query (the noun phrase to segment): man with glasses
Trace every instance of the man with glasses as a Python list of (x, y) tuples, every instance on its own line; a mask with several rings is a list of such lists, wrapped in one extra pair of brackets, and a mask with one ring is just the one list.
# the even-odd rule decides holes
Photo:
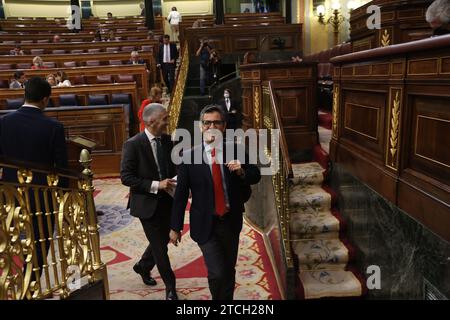
[[(260, 179), (260, 172), (257, 166), (248, 163), (248, 157), (242, 150), (238, 152), (239, 146), (233, 142), (223, 141), (223, 136), (226, 126), (225, 116), (220, 105), (211, 105), (204, 108), (201, 112), (200, 117), (203, 140), (202, 144), (184, 152), (183, 161), (178, 169), (177, 187), (175, 192), (172, 213), (170, 239), (175, 246), (181, 239), (181, 232), (183, 228), (185, 210), (190, 191), (192, 195), (190, 211), (190, 234), (192, 239), (197, 242), (203, 254), (208, 272), (208, 281), (213, 300), (232, 300), (235, 286), (235, 268), (237, 257), (240, 232), (242, 228), (242, 222), (245, 202), (251, 193), (250, 185), (258, 183)], [(195, 163), (195, 159), (201, 159), (200, 163)]]

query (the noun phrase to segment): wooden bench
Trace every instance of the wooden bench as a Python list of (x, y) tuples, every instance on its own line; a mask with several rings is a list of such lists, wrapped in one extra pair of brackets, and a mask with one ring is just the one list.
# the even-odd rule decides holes
[[(97, 42), (74, 42), (52, 43), (27, 43), (21, 44), (21, 48), (26, 54), (30, 54), (32, 49), (43, 49), (45, 54), (51, 54), (55, 50), (64, 50), (68, 53), (72, 50), (82, 50), (85, 52), (90, 52), (87, 50), (94, 49), (92, 50), (98, 49), (102, 52), (106, 52), (108, 48), (117, 48), (116, 51), (122, 51), (126, 48), (129, 52), (133, 49), (142, 50), (142, 48), (151, 49), (152, 46), (156, 46), (160, 43), (156, 40), (145, 39), (143, 40), (122, 40), (105, 42), (101, 41)], [(13, 44), (4, 44), (0, 44), (0, 54), (9, 54), (10, 52), (16, 46)]]
[[(51, 102), (53, 106), (58, 107), (60, 106), (60, 95), (75, 94), (79, 105), (81, 106), (89, 105), (89, 95), (107, 95), (107, 104), (111, 103), (112, 94), (128, 94), (131, 100), (130, 107), (130, 132), (133, 134), (138, 131), (138, 119), (137, 115), (141, 102), (138, 98), (137, 88), (136, 83), (118, 83), (114, 84), (103, 84), (81, 85), (66, 87), (52, 87)], [(24, 89), (2, 89), (0, 92), (0, 110), (6, 109), (7, 105), (6, 99), (14, 99), (23, 98), (24, 94)]]
[[(97, 84), (97, 76), (111, 75), (117, 83), (118, 81), (118, 75), (128, 75), (132, 76), (136, 82), (138, 91), (138, 99), (140, 100), (145, 99), (148, 95), (149, 89), (149, 74), (147, 73), (145, 65), (129, 65), (111, 66), (92, 66), (68, 68), (54, 68), (34, 70), (24, 70), (26, 77), (30, 78), (34, 76), (38, 76), (45, 77), (49, 74), (56, 74), (57, 71), (64, 71), (67, 75), (72, 84), (76, 83), (75, 79), (82, 76), (86, 84)], [(15, 70), (0, 70), (0, 81), (8, 83), (13, 77)]]
[[(141, 26), (145, 26), (145, 17), (137, 17), (135, 18), (115, 18), (111, 19), (103, 18), (96, 18), (82, 19), (82, 24), (83, 30), (91, 29), (96, 28), (100, 25), (107, 27), (116, 28), (116, 26), (124, 26), (138, 24)], [(68, 17), (62, 17), (64, 18), (44, 19), (13, 18), (9, 18), (1, 21), (0, 25), (7, 27), (13, 27), (17, 25), (24, 25), (29, 26), (40, 25), (65, 26)], [(164, 17), (155, 17), (155, 26), (154, 30), (163, 30), (163, 22)]]
[[(40, 41), (46, 40), (50, 43), (53, 41), (54, 33), (28, 33), (24, 34), (18, 33), (5, 33), (0, 35), (0, 41), (13, 41), (16, 43), (20, 44), (21, 41), (27, 41), (31, 40), (35, 43), (37, 43), (39, 39)], [(85, 42), (90, 42), (94, 40), (95, 33), (62, 33), (58, 34), (62, 42), (67, 42), (73, 39), (79, 39)], [(119, 31), (115, 32), (115, 36), (125, 40), (130, 40), (127, 38), (147, 39), (148, 33), (147, 29), (142, 31), (138, 31), (126, 32)], [(163, 31), (153, 31), (155, 36), (159, 36), (163, 35)], [(102, 33), (102, 37), (106, 37), (106, 33)]]
[[(129, 117), (127, 108), (123, 105), (107, 105), (103, 106), (89, 106), (48, 108), (44, 111), (47, 116), (57, 119), (65, 126), (66, 137), (70, 138), (80, 136), (93, 140), (97, 146), (92, 150), (92, 169), (95, 174), (117, 174), (120, 170), (120, 164), (122, 148), (123, 144), (129, 136), (128, 127), (128, 121)], [(0, 117), (7, 113), (14, 112), (13, 110), (1, 110)]]
[(279, 13), (249, 13), (229, 14), (225, 14), (224, 19), (225, 24), (232, 24), (247, 25), (264, 23), (277, 24), (285, 24), (285, 18)]
[[(125, 63), (130, 60), (130, 53), (126, 52), (108, 53), (102, 52), (104, 53), (93, 53), (71, 54), (66, 54), (58, 55), (54, 54), (50, 55), (41, 55), (42, 59), (47, 62), (55, 62), (57, 68), (64, 68), (64, 62), (75, 62), (78, 66), (82, 66), (86, 65), (86, 61), (99, 61), (100, 65), (109, 65), (109, 60), (119, 60)], [(11, 65), (11, 69), (16, 69), (17, 64), (22, 63), (32, 63), (33, 56), (0, 56), (0, 65), (2, 64)], [(140, 52), (140, 56), (150, 68), (149, 80), (151, 84), (156, 80), (156, 64), (154, 55), (150, 52)]]

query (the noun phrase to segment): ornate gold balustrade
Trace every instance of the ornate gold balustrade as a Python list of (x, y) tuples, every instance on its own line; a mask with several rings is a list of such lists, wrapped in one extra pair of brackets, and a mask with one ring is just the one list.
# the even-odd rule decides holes
[[(266, 129), (268, 140), (266, 144), (265, 154), (275, 171), (271, 177), (271, 187), (266, 192), (273, 192), (275, 210), (273, 211), (276, 217), (265, 217), (268, 222), (264, 229), (268, 230), (267, 237), (271, 243), (278, 274), (279, 284), (286, 298), (293, 298), (293, 286), (295, 273), (294, 268), (293, 258), (289, 241), (290, 237), (289, 224), (290, 219), (289, 204), (289, 178), (292, 177), (292, 170), (285, 133), (279, 113), (277, 103), (271, 81), (266, 81), (262, 83), (262, 90), (260, 102), (262, 119), (261, 129)], [(271, 140), (275, 135), (279, 135), (279, 144), (274, 144)], [(272, 216), (272, 210), (266, 208), (265, 213)], [(272, 197), (266, 194), (264, 195), (270, 198)]]
[[(69, 298), (72, 293), (81, 288), (81, 284), (85, 279), (91, 284), (102, 282), (103, 288), (103, 298), (108, 299), (109, 293), (106, 265), (101, 262), (98, 227), (93, 196), (94, 188), (92, 184), (93, 173), (90, 169), (91, 158), (87, 150), (82, 150), (79, 162), (85, 167), (81, 174), (66, 170), (51, 170), (47, 168), (31, 167), (24, 163), (11, 162), (0, 158), (0, 165), (3, 169), (4, 178), (7, 170), (17, 170), (18, 183), (1, 181), (0, 186), (0, 300), (39, 299), (58, 296), (62, 299)], [(47, 185), (39, 184), (38, 177), (46, 177)]]
[(171, 133), (175, 131), (178, 125), (179, 115), (180, 115), (183, 98), (186, 81), (189, 69), (189, 49), (186, 42), (185, 42), (181, 56), (181, 60), (176, 81), (174, 92), (169, 107), (169, 132)]

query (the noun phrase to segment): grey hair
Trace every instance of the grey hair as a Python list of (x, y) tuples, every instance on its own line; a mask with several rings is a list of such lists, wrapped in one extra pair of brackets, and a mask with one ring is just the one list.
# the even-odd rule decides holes
[(130, 55), (133, 56), (139, 56), (139, 52), (135, 50), (133, 51), (132, 51)]
[(428, 8), (426, 12), (426, 20), (429, 24), (430, 23), (438, 19), (439, 19), (441, 23), (445, 24), (449, 23), (450, 19), (450, 0), (435, 0)]
[(154, 120), (155, 117), (162, 112), (166, 111), (166, 110), (162, 104), (158, 103), (149, 103), (144, 109), (142, 119), (143, 117), (143, 121), (147, 123), (148, 122), (152, 120)]

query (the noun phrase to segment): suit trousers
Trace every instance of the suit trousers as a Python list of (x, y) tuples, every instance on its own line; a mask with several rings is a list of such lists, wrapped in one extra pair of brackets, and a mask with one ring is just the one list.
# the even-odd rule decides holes
[(158, 204), (152, 217), (148, 219), (140, 219), (142, 225), (149, 244), (146, 249), (139, 262), (139, 264), (144, 272), (150, 272), (153, 268), (156, 265), (161, 276), (165, 284), (167, 290), (175, 290), (176, 286), (176, 282), (174, 273), (172, 269), (168, 255), (168, 249), (170, 226), (171, 201), (166, 198), (171, 196), (163, 194), (158, 201)]
[(162, 71), (164, 82), (165, 82), (168, 89), (168, 92), (171, 93), (173, 89), (175, 78), (175, 67), (176, 67), (175, 63), (162, 63)]
[(208, 271), (208, 279), (209, 287), (213, 300), (233, 300), (235, 284), (235, 269), (237, 258), (239, 242), (239, 236), (241, 228), (237, 228), (231, 225), (231, 220), (225, 214), (224, 218), (215, 217), (212, 233), (210, 239), (205, 243), (199, 246), (202, 252)]

